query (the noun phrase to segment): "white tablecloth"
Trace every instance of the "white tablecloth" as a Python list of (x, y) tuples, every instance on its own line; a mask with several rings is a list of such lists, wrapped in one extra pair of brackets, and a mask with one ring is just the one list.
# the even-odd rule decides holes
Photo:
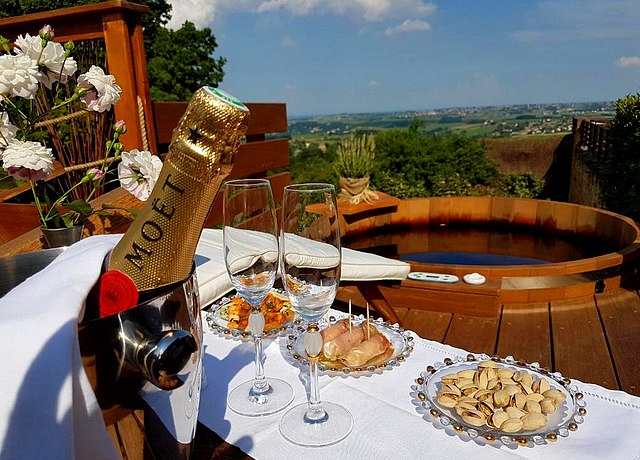
[[(331, 459), (344, 458), (355, 459), (390, 458), (399, 459), (438, 458), (471, 460), (505, 458), (548, 459), (625, 459), (640, 460), (640, 398), (618, 391), (610, 391), (599, 386), (573, 381), (584, 394), (588, 413), (578, 430), (554, 443), (529, 447), (506, 447), (499, 442), (489, 445), (480, 445), (474, 441), (462, 439), (434, 426), (427, 415), (411, 400), (415, 389), (414, 381), (427, 366), (448, 357), (467, 356), (466, 351), (416, 337), (414, 351), (403, 364), (381, 373), (362, 377), (320, 375), (321, 400), (341, 403), (350, 410), (354, 418), (353, 432), (343, 441), (335, 445), (321, 448), (304, 448), (289, 443), (279, 433), (278, 424), (283, 412), (263, 417), (245, 417), (235, 414), (226, 407), (226, 397), (229, 390), (242, 382), (253, 378), (253, 342), (243, 342), (211, 333), (205, 325), (205, 347), (204, 364), (209, 383), (202, 391), (199, 420), (227, 441), (257, 459), (296, 458)], [(267, 377), (272, 376), (287, 380), (295, 389), (294, 405), (306, 400), (308, 368), (293, 364), (285, 348), (286, 338), (265, 340), (265, 369)]]

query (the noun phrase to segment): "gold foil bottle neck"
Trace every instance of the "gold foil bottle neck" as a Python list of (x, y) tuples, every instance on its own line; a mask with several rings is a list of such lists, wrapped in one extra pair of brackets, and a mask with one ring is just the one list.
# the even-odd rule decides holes
[[(178, 125), (174, 130), (167, 160), (176, 161), (173, 157), (188, 155), (189, 159), (202, 166), (208, 166), (207, 170), (214, 172), (219, 165), (232, 163), (236, 151), (247, 129), (249, 111), (246, 106), (231, 96), (215, 88), (205, 87), (199, 89), (194, 95)], [(205, 171), (198, 169), (196, 173), (201, 174)]]
[(205, 220), (223, 181), (231, 171), (236, 153), (248, 128), (249, 112), (246, 106), (231, 96), (215, 88), (205, 87), (196, 91), (186, 111), (174, 131), (168, 154), (157, 182), (147, 202), (122, 239), (112, 252), (109, 263), (109, 269), (117, 269), (129, 275), (140, 291), (153, 289), (182, 280), (190, 273), (196, 248)]

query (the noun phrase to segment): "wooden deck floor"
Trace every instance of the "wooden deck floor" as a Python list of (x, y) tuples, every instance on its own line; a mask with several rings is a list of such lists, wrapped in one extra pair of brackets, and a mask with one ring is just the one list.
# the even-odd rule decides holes
[[(502, 356), (511, 355), (518, 359), (530, 362), (536, 361), (548, 369), (560, 372), (567, 377), (623, 391), (640, 396), (640, 297), (637, 291), (620, 289), (580, 299), (526, 304), (502, 304), (499, 315), (494, 317), (476, 316), (412, 308), (396, 309), (405, 328), (413, 330), (422, 337), (474, 352)], [(114, 440), (121, 447), (123, 459), (154, 458), (145, 442), (139, 412), (109, 427)], [(205, 426), (198, 424), (191, 459), (251, 459), (235, 446), (227, 443)], [(344, 305), (337, 304), (341, 310)]]
[(405, 327), (414, 331), (423, 337), (474, 352), (503, 356), (511, 355), (518, 359), (530, 362), (536, 361), (546, 368), (559, 372), (568, 377), (595, 384), (611, 389), (617, 389), (640, 396), (640, 298), (637, 291), (620, 289), (580, 299), (525, 304), (501, 304), (500, 316), (492, 317), (467, 316), (463, 314), (437, 312), (420, 309), (396, 309)]

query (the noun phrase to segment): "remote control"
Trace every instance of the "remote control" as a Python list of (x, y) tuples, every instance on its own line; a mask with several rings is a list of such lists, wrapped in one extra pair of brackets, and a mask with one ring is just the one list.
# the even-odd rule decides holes
[(455, 283), (459, 281), (458, 276), (447, 274), (431, 273), (425, 272), (411, 272), (408, 276), (409, 279), (420, 281), (425, 281), (443, 283)]

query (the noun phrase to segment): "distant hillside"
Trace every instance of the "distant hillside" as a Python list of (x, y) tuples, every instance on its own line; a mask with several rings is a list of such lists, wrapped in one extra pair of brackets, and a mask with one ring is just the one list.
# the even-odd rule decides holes
[(341, 114), (299, 118), (290, 118), (289, 123), (289, 131), (293, 139), (315, 142), (330, 140), (339, 140), (353, 133), (372, 133), (391, 128), (407, 128), (412, 121), (416, 119), (423, 121), (423, 129), (426, 134), (437, 135), (460, 134), (475, 138), (496, 138), (548, 134), (571, 133), (572, 117), (598, 116), (612, 116), (614, 113), (613, 102), (595, 102), (591, 103), (556, 104), (538, 104), (507, 106), (453, 108), (424, 111), (413, 111), (386, 113), (354, 114)]

